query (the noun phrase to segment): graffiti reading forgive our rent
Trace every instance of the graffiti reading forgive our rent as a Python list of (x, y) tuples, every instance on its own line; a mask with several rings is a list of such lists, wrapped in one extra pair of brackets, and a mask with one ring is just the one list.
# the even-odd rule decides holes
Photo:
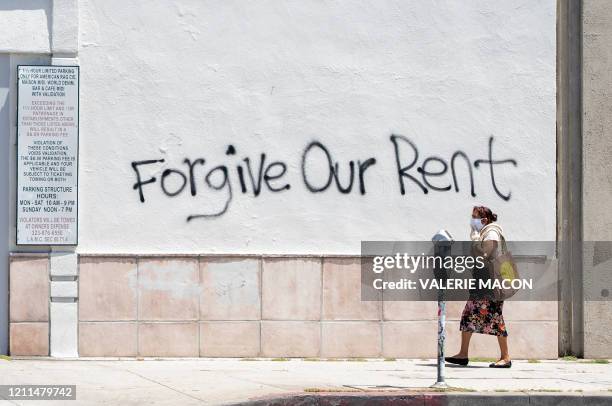
[[(159, 187), (164, 195), (171, 198), (187, 193), (194, 197), (206, 191), (224, 192), (223, 202), (218, 209), (207, 213), (196, 213), (188, 216), (186, 221), (219, 217), (227, 212), (236, 193), (257, 197), (263, 193), (281, 193), (290, 191), (294, 185), (287, 180), (288, 166), (284, 161), (270, 159), (264, 152), (255, 160), (245, 156), (234, 165), (208, 165), (204, 158), (184, 158), (181, 167), (164, 169), (159, 176), (147, 176), (142, 173), (144, 169), (157, 169), (165, 164), (164, 158), (135, 161), (131, 163), (136, 180), (133, 186), (141, 203), (145, 203), (148, 188)], [(466, 152), (457, 150), (447, 159), (431, 155), (420, 160), (419, 151), (416, 144), (410, 138), (400, 135), (392, 135), (388, 138), (395, 157), (395, 176), (397, 180), (399, 193), (404, 196), (413, 188), (427, 195), (430, 191), (459, 193), (461, 189), (476, 198), (474, 178), (476, 172), (486, 173), (490, 178), (490, 185), (501, 200), (508, 201), (511, 197), (511, 191), (500, 186), (495, 175), (497, 166), (509, 165), (517, 166), (516, 160), (510, 158), (496, 159), (493, 152), (494, 137), (489, 137), (487, 157), (472, 160)], [(340, 162), (334, 159), (332, 152), (321, 142), (315, 140), (307, 144), (301, 155), (301, 176), (303, 187), (311, 193), (320, 193), (335, 190), (343, 194), (367, 194), (368, 177), (377, 163), (376, 157)], [(234, 145), (227, 145), (225, 156), (237, 156), (238, 152)]]

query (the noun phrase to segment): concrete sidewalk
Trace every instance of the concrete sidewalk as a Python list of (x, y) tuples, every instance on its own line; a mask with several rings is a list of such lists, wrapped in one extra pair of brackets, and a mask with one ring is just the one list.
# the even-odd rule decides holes
[[(288, 395), (300, 395), (302, 404), (315, 404), (314, 397), (332, 399), (330, 392), (339, 392), (351, 404), (361, 403), (364, 395), (372, 396), (408, 394), (406, 399), (418, 400), (415, 404), (430, 404), (424, 400), (436, 398), (437, 394), (425, 399), (422, 395), (435, 380), (436, 369), (434, 360), (361, 360), (357, 361), (287, 360), (187, 359), (142, 360), (82, 359), (76, 360), (21, 359), (8, 361), (0, 360), (0, 384), (52, 384), (77, 385), (77, 400), (68, 404), (115, 404), (128, 405), (145, 404), (168, 405), (226, 404), (245, 402), (263, 398), (285, 398), (277, 404), (295, 404), (296, 400)], [(612, 404), (612, 364), (583, 361), (556, 360), (539, 362), (515, 361), (512, 369), (488, 369), (488, 362), (473, 362), (467, 367), (447, 366), (447, 383), (456, 390), (443, 394), (446, 400), (430, 402), (440, 404), (491, 404), (500, 401), (505, 405), (534, 403), (533, 396), (550, 401), (541, 404), (555, 404), (564, 399), (571, 404)], [(49, 405), (60, 402), (50, 401), (0, 401), (0, 404)], [(480, 395), (487, 395), (486, 403), (476, 402)], [(251, 404), (269, 404), (268, 400)]]

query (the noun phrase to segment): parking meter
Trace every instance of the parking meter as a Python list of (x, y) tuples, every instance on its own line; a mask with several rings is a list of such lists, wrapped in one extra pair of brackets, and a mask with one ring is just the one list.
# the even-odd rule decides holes
[[(445, 382), (444, 375), (445, 357), (444, 353), (445, 339), (445, 310), (444, 289), (438, 289), (438, 331), (437, 374), (437, 380), (432, 387), (437, 388), (445, 388), (448, 386)], [(444, 258), (451, 255), (451, 247), (454, 240), (450, 233), (446, 230), (442, 229), (431, 238), (434, 245), (434, 255)], [(434, 267), (434, 275), (436, 279), (443, 280), (448, 277), (447, 272), (443, 267)], [(443, 261), (434, 261), (437, 262), (445, 262)]]
[[(434, 245), (434, 256), (443, 258), (451, 254), (451, 246), (454, 240), (453, 238), (447, 230), (442, 229), (432, 236), (432, 241)], [(446, 271), (443, 267), (441, 268), (436, 266), (434, 269), (434, 274), (437, 279), (444, 279), (448, 276)]]

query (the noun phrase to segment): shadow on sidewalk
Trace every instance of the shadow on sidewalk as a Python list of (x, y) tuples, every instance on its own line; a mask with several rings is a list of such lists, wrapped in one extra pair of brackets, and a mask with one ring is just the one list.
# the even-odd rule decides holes
[[(447, 368), (489, 368), (487, 364), (487, 366), (465, 365), (467, 366), (465, 366), (453, 364), (446, 363), (445, 366)], [(436, 367), (437, 367), (437, 364), (422, 364), (423, 366)]]

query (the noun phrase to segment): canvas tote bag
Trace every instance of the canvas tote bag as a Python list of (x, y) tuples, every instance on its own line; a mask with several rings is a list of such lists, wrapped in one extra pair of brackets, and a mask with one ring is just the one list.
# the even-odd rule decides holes
[[(519, 274), (517, 266), (512, 256), (512, 253), (508, 250), (505, 238), (500, 227), (495, 224), (491, 224), (482, 229), (482, 237), (489, 231), (494, 230), (499, 233), (501, 239), (499, 248), (502, 251), (491, 261), (493, 270), (491, 276), (495, 284), (500, 286), (493, 289), (493, 292), (495, 300), (503, 301), (510, 298), (518, 291), (509, 285), (511, 281), (519, 278)], [(506, 281), (507, 288), (503, 287), (502, 283), (505, 279)]]

